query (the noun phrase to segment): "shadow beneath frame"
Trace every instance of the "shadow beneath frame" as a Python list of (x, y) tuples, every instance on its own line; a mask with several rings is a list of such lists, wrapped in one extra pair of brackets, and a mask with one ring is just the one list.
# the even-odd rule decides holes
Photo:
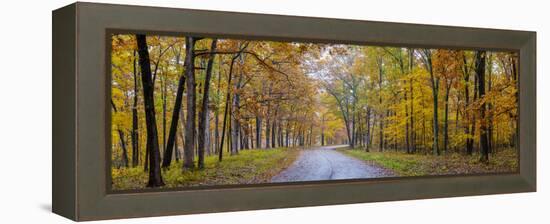
[(52, 206), (51, 204), (47, 204), (43, 203), (45, 204), (41, 204), (40, 203), (39, 208), (42, 210), (46, 212), (51, 213), (52, 211)]

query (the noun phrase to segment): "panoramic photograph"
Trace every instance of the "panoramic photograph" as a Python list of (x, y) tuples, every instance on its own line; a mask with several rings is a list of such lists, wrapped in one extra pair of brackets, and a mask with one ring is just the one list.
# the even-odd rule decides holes
[(110, 63), (111, 127), (110, 170), (112, 190), (131, 190), (157, 188), (171, 188), (341, 180), (450, 175), (470, 175), (518, 172), (518, 98), (518, 56), (516, 52), (430, 48), (423, 48), (228, 39), (192, 36), (181, 37), (122, 33), (111, 35)]

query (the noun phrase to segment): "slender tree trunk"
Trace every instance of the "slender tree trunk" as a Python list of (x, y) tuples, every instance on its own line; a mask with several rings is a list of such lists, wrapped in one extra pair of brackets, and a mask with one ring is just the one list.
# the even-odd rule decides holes
[[(208, 59), (205, 77), (203, 94), (201, 106), (199, 114), (198, 129), (199, 130), (198, 137), (198, 168), (203, 170), (204, 166), (204, 159), (205, 147), (209, 146), (208, 142), (206, 142), (206, 135), (210, 134), (209, 126), (207, 126), (208, 114), (209, 113), (208, 108), (210, 87), (210, 83), (213, 65), (215, 56), (211, 54)], [(217, 39), (213, 39), (211, 44), (210, 51), (215, 53), (217, 44)]]
[[(413, 81), (412, 74), (409, 80), (410, 101), (410, 114), (411, 112), (410, 119), (410, 125), (411, 129), (410, 133), (411, 137), (410, 140), (412, 143), (412, 147), (411, 152), (414, 153), (416, 152), (416, 132), (414, 124), (414, 98)], [(413, 72), (414, 64), (414, 51), (413, 49), (409, 49), (409, 72), (411, 73)]]
[(150, 163), (149, 176), (149, 180), (146, 187), (157, 187), (164, 186), (164, 184), (161, 173), (160, 164), (160, 155), (156, 122), (154, 103), (154, 88), (152, 80), (148, 48), (145, 35), (136, 35), (138, 52), (139, 54), (139, 63), (141, 68), (142, 78), (142, 82), (144, 97), (144, 104), (146, 118), (147, 136), (147, 143), (149, 150)]
[[(519, 150), (519, 147), (516, 147), (519, 141), (518, 121), (517, 116), (518, 115), (514, 115), (512, 120), (514, 129), (512, 138), (512, 142), (511, 146), (516, 148), (516, 150)], [(519, 88), (518, 81), (517, 83), (518, 78), (517, 71), (517, 58), (514, 54), (510, 60), (512, 65), (512, 78), (514, 82), (516, 88)], [(519, 91), (516, 91), (515, 96), (515, 105), (519, 107)]]
[[(122, 156), (121, 154), (122, 159), (122, 163), (124, 167), (128, 167), (128, 161), (127, 146), (126, 144), (124, 132), (118, 127), (117, 126), (117, 130), (119, 137), (120, 144), (122, 151)], [(115, 113), (119, 112), (118, 111), (115, 105), (113, 100), (111, 100), (111, 105)]]
[(226, 130), (227, 120), (229, 109), (230, 100), (231, 96), (231, 85), (232, 73), (235, 61), (237, 57), (238, 56), (234, 56), (231, 61), (230, 66), (230, 68), (228, 74), (228, 78), (227, 89), (225, 107), (224, 115), (222, 127), (222, 132), (221, 139), (219, 147), (218, 156), (218, 160), (221, 162), (223, 158), (223, 148)]
[(488, 162), (489, 158), (489, 143), (487, 129), (487, 120), (485, 115), (486, 111), (486, 104), (484, 99), (485, 95), (485, 83), (486, 51), (477, 51), (476, 54), (476, 74), (478, 78), (478, 85), (479, 99), (483, 101), (480, 106), (479, 115), (480, 113), (480, 134), (481, 156), (480, 161), (484, 162)]
[(290, 131), (290, 123), (287, 119), (286, 125), (285, 138), (285, 147), (287, 147), (288, 149), (290, 141), (289, 137)]
[(134, 89), (134, 99), (132, 107), (132, 130), (131, 134), (132, 146), (132, 167), (137, 167), (139, 164), (139, 134), (138, 113), (137, 109), (138, 105), (138, 82), (137, 65), (136, 56), (137, 52), (135, 49), (133, 52), (133, 67)]
[(434, 139), (433, 146), (433, 154), (435, 155), (439, 155), (439, 133), (438, 114), (438, 92), (439, 86), (438, 84), (439, 80), (437, 80), (432, 92), (433, 96), (433, 111), (434, 109), (433, 116), (433, 135)]
[[(161, 76), (161, 87), (162, 95), (161, 93), (162, 101), (162, 128), (163, 132), (162, 145), (160, 153), (162, 156), (162, 148), (163, 150), (165, 146), (166, 147), (166, 126), (167, 120), (166, 121), (167, 102), (167, 95), (166, 78), (162, 78)], [(171, 154), (172, 153), (168, 154), (171, 155)]]
[(271, 148), (276, 148), (276, 140), (275, 138), (277, 133), (276, 132), (276, 124), (278, 112), (278, 107), (275, 111), (275, 113), (272, 120), (273, 120), (271, 130)]
[[(476, 135), (476, 125), (477, 119), (476, 113), (472, 113), (471, 118), (471, 127), (470, 132), (471, 136), (472, 136), (470, 140), (469, 152), (470, 156), (473, 152), (474, 150), (474, 145), (475, 141), (474, 139)], [(474, 85), (473, 90), (474, 88), (473, 94), (473, 98), (472, 102), (477, 102), (478, 98), (479, 100), (478, 88), (478, 84), (479, 84), (477, 75), (474, 75)]]
[[(271, 133), (270, 135), (270, 129), (271, 121), (270, 123), (269, 111), (268, 114), (266, 118), (266, 128), (265, 132), (266, 146), (265, 148), (270, 148), (271, 145), (270, 142)], [(270, 109), (268, 106), (268, 110)]]
[(449, 136), (448, 133), (448, 120), (449, 102), (449, 96), (451, 85), (447, 85), (446, 91), (445, 94), (445, 103), (444, 122), (444, 152), (446, 153), (448, 149)]
[(195, 60), (194, 52), (195, 44), (195, 39), (192, 37), (185, 37), (186, 45), (185, 71), (187, 92), (186, 94), (187, 106), (187, 113), (186, 124), (184, 153), (185, 155), (183, 169), (189, 169), (194, 168), (194, 161), (195, 139), (195, 130), (196, 102), (196, 97), (195, 68), (194, 64)]
[(146, 145), (145, 159), (144, 164), (144, 170), (145, 172), (149, 171), (149, 160), (150, 148), (148, 147), (151, 147)]
[(169, 133), (167, 144), (164, 153), (163, 161), (162, 166), (164, 168), (169, 168), (171, 163), (174, 146), (175, 141), (177, 136), (176, 135), (177, 129), (182, 103), (183, 94), (185, 85), (185, 76), (181, 75), (179, 79), (177, 91), (176, 98), (173, 109), (172, 118)]
[[(214, 113), (215, 119), (215, 136), (214, 147), (214, 151), (216, 154), (219, 147), (220, 149), (219, 138), (220, 138), (219, 133), (219, 113), (220, 109), (219, 106), (219, 102), (216, 102), (215, 115)], [(221, 71), (221, 63), (222, 62), (218, 63), (218, 81), (216, 92), (217, 90), (216, 96), (217, 94), (217, 99), (219, 100), (221, 96)]]
[(231, 152), (230, 150), (231, 155), (237, 155), (241, 145), (239, 139), (240, 141), (240, 127), (241, 129), (240, 121), (238, 116), (238, 112), (240, 103), (240, 94), (237, 92), (240, 88), (241, 83), (242, 79), (242, 74), (240, 74), (238, 79), (233, 88), (237, 91), (236, 92), (233, 97), (232, 101), (231, 110), (231, 144)]
[(256, 148), (260, 149), (261, 147), (262, 149), (262, 138), (261, 134), (262, 126), (262, 118), (258, 115), (256, 115)]
[(371, 115), (371, 108), (369, 107), (367, 107), (367, 117), (365, 118), (367, 127), (367, 133), (365, 133), (366, 137), (365, 138), (365, 151), (369, 152), (370, 150), (371, 145), (371, 141), (372, 141), (370, 137), (371, 133), (371, 127), (370, 129), (371, 123), (370, 119)]
[(178, 146), (179, 148), (178, 143), (178, 137), (176, 132), (176, 136), (174, 140), (174, 157), (177, 163), (179, 160), (179, 153)]
[(465, 122), (468, 122), (464, 126), (464, 132), (467, 137), (466, 138), (466, 154), (471, 155), (473, 151), (473, 139), (470, 133), (470, 128), (471, 130), (470, 124), (473, 120), (470, 114), (468, 109), (470, 102), (469, 88), (470, 78), (469, 68), (467, 64), (467, 60), (466, 55), (462, 55), (463, 60), (463, 64), (464, 84), (465, 82), (464, 89), (465, 96), (464, 111), (464, 117)]
[(118, 129), (117, 131), (119, 135), (120, 144), (122, 149), (122, 163), (124, 167), (128, 167), (128, 156), (127, 149), (124, 132), (122, 130)]
[(214, 149), (213, 153), (217, 153), (217, 152), (219, 145), (219, 110), (216, 106), (216, 110), (214, 114), (215, 126), (214, 134), (213, 151)]
[(350, 146), (351, 148), (355, 148), (356, 144), (356, 124), (355, 107), (355, 101), (353, 101), (352, 104), (352, 112), (351, 118), (352, 116), (351, 123), (351, 141)]
[(430, 50), (424, 49), (425, 65), (430, 75), (431, 86), (432, 90), (433, 102), (433, 147), (432, 151), (433, 155), (439, 155), (439, 131), (438, 108), (438, 100), (439, 92), (440, 78), (435, 76), (433, 72), (432, 62), (432, 58)]
[[(384, 116), (383, 111), (380, 111), (379, 126), (379, 150), (380, 152), (384, 151), (384, 125)], [(379, 71), (379, 78), (378, 82), (379, 86), (379, 106), (382, 106), (382, 86), (383, 74), (382, 59), (380, 58), (378, 63)]]
[[(488, 110), (487, 119), (487, 131), (488, 139), (489, 153), (494, 153), (495, 148), (493, 140), (493, 117), (492, 113), (493, 107), (493, 103), (492, 103), (494, 99), (492, 96), (490, 99), (486, 99), (487, 108)], [(486, 64), (489, 66), (485, 66), (487, 71), (486, 70), (487, 76), (487, 91), (491, 93), (492, 85), (492, 55), (487, 53), (486, 56)]]
[[(408, 120), (409, 115), (408, 106), (405, 102), (405, 121), (406, 125), (405, 130), (405, 137), (406, 151), (407, 153), (411, 153), (410, 147), (409, 130), (409, 118)], [(407, 92), (405, 89), (404, 94), (404, 99), (406, 103), (408, 99), (407, 96)]]
[(325, 130), (325, 115), (323, 115), (321, 119), (321, 146), (324, 146), (325, 144), (325, 138), (324, 134)]

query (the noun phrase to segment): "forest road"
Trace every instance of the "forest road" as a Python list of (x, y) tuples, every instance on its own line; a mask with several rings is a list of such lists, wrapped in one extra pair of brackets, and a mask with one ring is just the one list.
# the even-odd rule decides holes
[(335, 146), (325, 146), (308, 149), (303, 150), (294, 163), (289, 167), (272, 178), (271, 182), (285, 182), (308, 181), (328, 180), (347, 179), (351, 179), (374, 178), (394, 176), (393, 172), (375, 165), (346, 155), (335, 150), (337, 148), (344, 147), (347, 145), (339, 145)]

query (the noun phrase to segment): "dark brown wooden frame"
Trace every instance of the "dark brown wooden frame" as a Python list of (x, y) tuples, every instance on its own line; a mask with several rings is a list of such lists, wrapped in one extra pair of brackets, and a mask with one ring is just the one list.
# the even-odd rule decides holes
[[(89, 220), (213, 212), (338, 204), (447, 197), (536, 191), (536, 33), (532, 32), (363, 21), (238, 13), (165, 8), (85, 3), (78, 2), (53, 11), (53, 151), (53, 212), (74, 220)], [(122, 31), (164, 35), (196, 35), (268, 40), (314, 42), (440, 48), (479, 49), (519, 52), (520, 58), (520, 120), (519, 127), (520, 169), (518, 173), (404, 178), (294, 183), (288, 184), (243, 185), (202, 189), (178, 189), (167, 191), (140, 191), (112, 192), (108, 186), (110, 176), (108, 172), (110, 141), (110, 111), (109, 106), (110, 86), (107, 35), (117, 31)]]

